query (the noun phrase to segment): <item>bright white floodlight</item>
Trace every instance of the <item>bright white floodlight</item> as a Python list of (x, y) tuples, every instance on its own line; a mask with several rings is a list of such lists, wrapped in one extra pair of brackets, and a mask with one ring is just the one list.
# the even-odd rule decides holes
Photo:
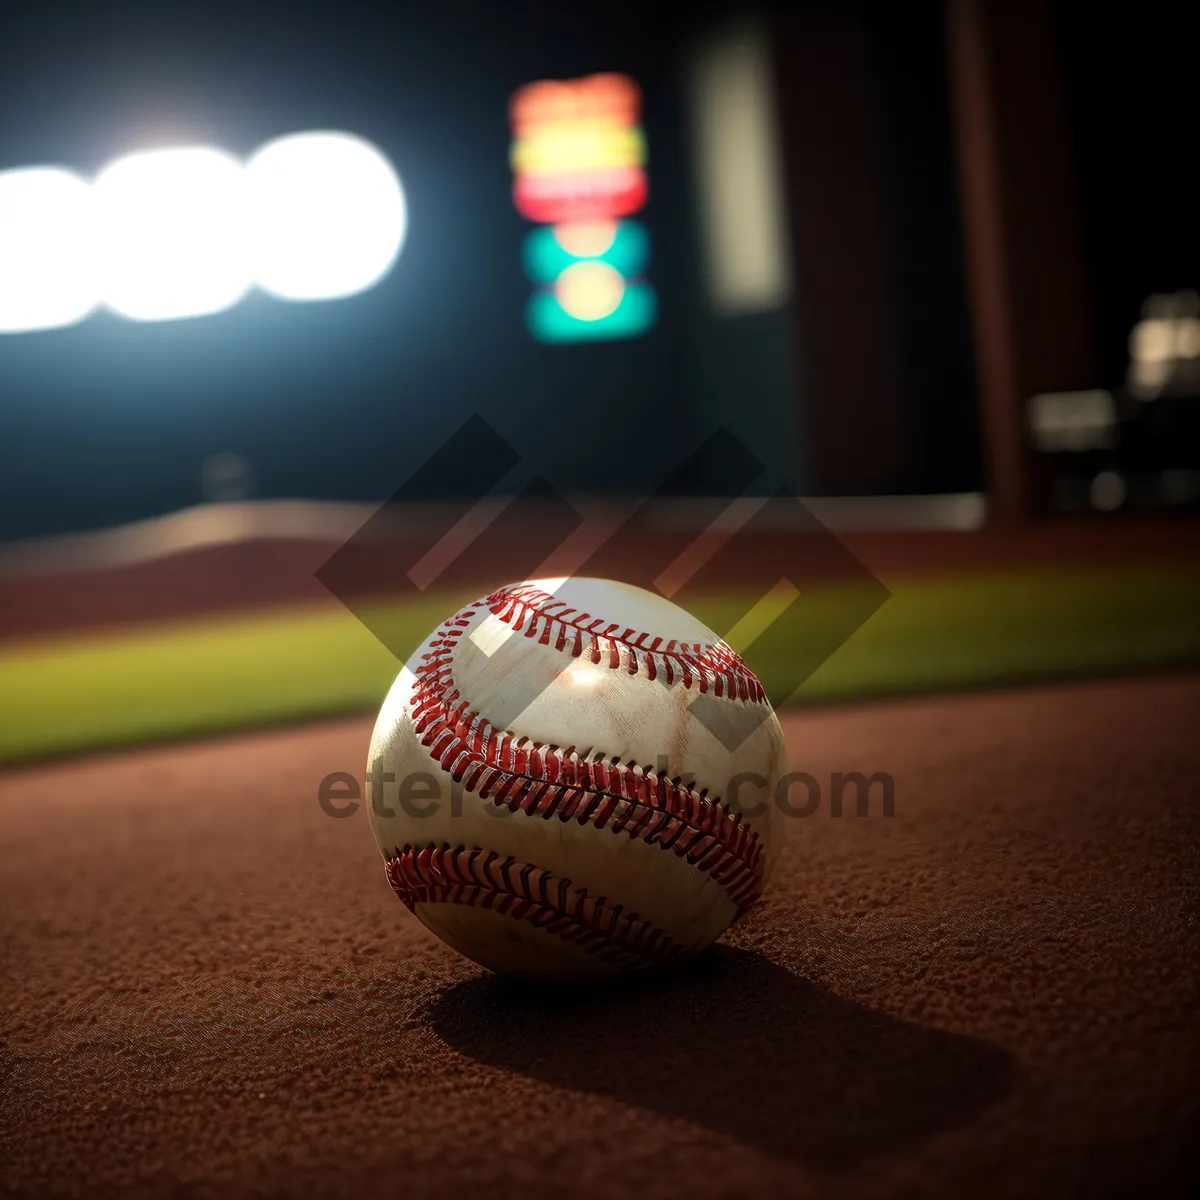
[(90, 186), (81, 178), (64, 170), (46, 167), (0, 172), (0, 333), (20, 332), (71, 325), (85, 318), (98, 303), (97, 287), (90, 259), (93, 243), (89, 222)]
[(253, 236), (254, 279), (263, 290), (288, 300), (315, 300), (347, 296), (371, 287), (387, 273), (398, 255), (406, 234), (407, 212), (403, 190), (391, 165), (378, 149), (358, 137), (330, 131), (290, 135), (267, 144), (250, 159), (246, 171)]
[(106, 305), (122, 315), (141, 322), (196, 316), (220, 311), (236, 304), (252, 283), (246, 240), (243, 169), (236, 159), (214, 148), (190, 147), (141, 152), (118, 160), (105, 169), (93, 184), (97, 245), (101, 260), (101, 296)]

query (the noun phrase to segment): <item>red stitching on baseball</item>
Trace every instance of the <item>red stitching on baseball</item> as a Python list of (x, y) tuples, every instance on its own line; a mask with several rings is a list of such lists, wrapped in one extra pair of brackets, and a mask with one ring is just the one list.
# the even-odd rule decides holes
[(686, 688), (746, 702), (766, 703), (766, 695), (760, 683), (734, 650), (725, 643), (690, 643), (653, 637), (648, 646), (644, 643), (652, 636), (580, 611), (532, 584), (524, 583), (501, 588), (482, 602), (498, 618), (543, 645), (549, 645), (578, 659), (586, 654), (591, 663), (636, 674), (643, 663), (651, 680), (664, 673), (668, 685), (679, 679)]
[(407, 844), (385, 863), (386, 876), (395, 893), (411, 911), (417, 904), (441, 902), (483, 907), (544, 929), (621, 969), (644, 969), (678, 960), (685, 950), (661, 929), (601, 897), (591, 897), (585, 888), (575, 888), (570, 880), (509, 857), (502, 860), (498, 853), (444, 845), (419, 848)]
[(762, 847), (757, 833), (738, 814), (733, 816), (719, 799), (649, 770), (591, 750), (582, 759), (571, 746), (565, 750), (497, 729), (462, 697), (453, 679), (452, 660), (457, 642), (480, 605), (469, 607), (442, 624), (441, 637), (434, 636), (416, 672), (411, 712), (417, 736), (440, 766), (466, 789), (513, 811), (547, 819), (571, 820), (628, 835), (686, 859), (723, 887), (735, 905), (735, 920), (756, 902), (762, 888)]

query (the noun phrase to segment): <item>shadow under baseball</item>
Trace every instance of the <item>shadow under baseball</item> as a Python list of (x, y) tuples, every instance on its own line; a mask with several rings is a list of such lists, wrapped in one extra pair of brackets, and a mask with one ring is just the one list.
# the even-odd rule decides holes
[(884, 1015), (831, 994), (751, 952), (718, 945), (709, 950), (684, 974), (596, 992), (547, 989), (492, 975), (451, 986), (429, 1008), (432, 1027), (447, 1044), (477, 1062), (510, 1070), (561, 1088), (609, 1098), (721, 1132), (773, 1156), (834, 1170), (904, 1150), (943, 1130), (968, 1123), (1011, 1090), (1012, 1057), (998, 1046)]

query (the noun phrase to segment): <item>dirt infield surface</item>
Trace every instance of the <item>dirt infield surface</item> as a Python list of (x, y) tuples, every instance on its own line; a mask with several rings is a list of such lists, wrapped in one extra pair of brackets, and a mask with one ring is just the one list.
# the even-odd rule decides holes
[(1200, 675), (874, 704), (784, 717), (794, 764), (823, 780), (833, 771), (888, 771), (895, 779), (895, 813), (791, 820), (780, 873), (763, 906), (679, 979), (584, 995), (530, 989), (486, 975), (439, 944), (391, 895), (363, 813), (333, 820), (317, 806), (317, 781), (333, 770), (361, 774), (370, 723), (361, 719), (23, 769), (0, 776), (0, 880), (5, 984), (0, 1001), (0, 1187), (14, 1195), (499, 1195), (1038, 1196), (1184, 1195), (1197, 1176), (1188, 1149), (1200, 1127), (1200, 1024), (1197, 1020), (1200, 809), (1194, 715), (1200, 708)]

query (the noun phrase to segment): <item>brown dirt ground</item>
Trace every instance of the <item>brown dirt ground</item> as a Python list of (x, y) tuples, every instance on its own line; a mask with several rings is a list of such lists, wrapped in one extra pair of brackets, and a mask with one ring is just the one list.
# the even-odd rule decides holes
[(361, 773), (370, 723), (361, 719), (14, 770), (0, 777), (0, 900), (4, 986), (0, 993), (0, 1188), (13, 1195), (356, 1195), (389, 1192), (419, 1199), (479, 1189), (498, 1195), (1077, 1196), (1186, 1195), (1200, 1165), (1189, 1150), (1200, 1130), (1199, 795), (1194, 719), (1200, 708), (1200, 676), (1190, 675), (873, 704), (784, 718), (795, 764), (824, 780), (832, 770), (890, 771), (896, 782), (896, 814), (789, 821), (781, 872), (766, 902), (680, 978), (584, 995), (533, 989), (488, 976), (437, 942), (390, 894), (362, 812), (338, 821), (319, 811), (316, 784), (329, 771)]

